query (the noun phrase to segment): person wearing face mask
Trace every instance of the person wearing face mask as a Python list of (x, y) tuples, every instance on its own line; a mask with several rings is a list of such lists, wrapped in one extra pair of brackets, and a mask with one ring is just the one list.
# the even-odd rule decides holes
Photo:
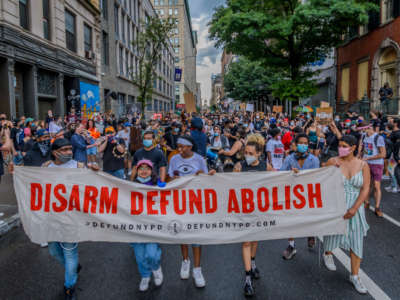
[[(259, 160), (263, 151), (265, 142), (261, 135), (249, 135), (249, 140), (246, 144), (244, 154), (245, 159), (237, 163), (234, 167), (234, 172), (256, 172), (269, 171), (273, 169), (263, 160)], [(242, 245), (242, 256), (245, 272), (245, 280), (244, 293), (247, 298), (255, 295), (253, 280), (260, 278), (260, 273), (256, 265), (255, 259), (258, 243), (256, 240), (251, 242), (244, 242)]]
[(44, 163), (50, 160), (51, 156), (50, 141), (50, 136), (46, 129), (39, 129), (36, 133), (36, 141), (31, 148), (26, 154), (23, 158), (23, 162), (25, 166), (33, 166), (40, 167)]
[(136, 176), (137, 169), (136, 167), (138, 162), (143, 159), (150, 160), (153, 164), (154, 168), (153, 169), (154, 172), (160, 180), (161, 182), (165, 183), (166, 177), (167, 160), (162, 150), (156, 148), (154, 141), (155, 136), (153, 131), (145, 131), (143, 135), (143, 148), (136, 151), (133, 157), (133, 161), (132, 166), (133, 164), (131, 179), (132, 181)]
[(275, 128), (270, 131), (270, 134), (272, 138), (267, 142), (266, 149), (268, 161), (273, 167), (276, 170), (280, 170), (282, 166), (284, 157), (285, 155), (284, 146), (282, 142), (281, 141), (281, 131), (279, 128)]
[[(193, 138), (187, 135), (179, 137), (177, 142), (179, 151), (180, 153), (171, 158), (168, 171), (169, 177), (174, 180), (182, 176), (205, 174), (213, 175), (217, 172), (214, 170), (208, 171), (207, 165), (205, 159), (196, 152), (196, 145)], [(201, 262), (201, 253), (202, 249), (200, 245), (194, 244), (192, 246), (194, 261), (194, 265), (192, 273), (195, 285), (198, 288), (205, 288), (206, 282), (202, 273)], [(180, 277), (184, 280), (189, 279), (190, 275), (190, 268), (189, 249), (188, 245), (181, 245), (182, 261), (181, 266)]]
[[(294, 171), (296, 174), (300, 170), (316, 169), (320, 167), (320, 162), (318, 158), (310, 153), (308, 148), (309, 146), (309, 138), (307, 134), (301, 133), (295, 137), (295, 143), (296, 151), (285, 158), (282, 166), (281, 171)], [(290, 260), (296, 255), (297, 251), (295, 247), (295, 242), (293, 238), (289, 239), (289, 244), (287, 248), (283, 253), (283, 258), (286, 260)], [(315, 237), (308, 237), (308, 248), (312, 250), (315, 246)]]
[[(137, 265), (142, 278), (139, 287), (139, 291), (143, 292), (148, 290), (152, 274), (153, 274), (154, 282), (157, 287), (161, 286), (163, 279), (163, 275), (161, 267), (161, 256), (162, 252), (158, 243), (131, 243), (130, 245), (134, 250)], [(148, 160), (140, 160), (137, 164), (137, 173), (136, 178), (132, 181), (142, 184), (152, 186), (156, 186), (158, 181), (156, 176), (153, 172), (153, 163)]]
[(172, 152), (177, 150), (177, 140), (179, 136), (181, 128), (180, 124), (176, 122), (173, 122), (171, 125), (171, 130), (167, 132), (164, 136), (164, 140), (166, 141), (167, 149), (167, 157), (169, 157), (169, 156)]
[(325, 236), (323, 240), (324, 250), (323, 259), (326, 267), (332, 271), (336, 270), (332, 251), (339, 247), (350, 251), (351, 265), (351, 270), (350, 281), (358, 292), (365, 295), (367, 291), (359, 276), (359, 271), (361, 262), (363, 255), (363, 239), (366, 237), (369, 227), (366, 220), (365, 213), (364, 204), (369, 195), (369, 189), (371, 177), (368, 164), (355, 156), (354, 153), (357, 147), (357, 141), (355, 137), (350, 135), (344, 135), (340, 141), (339, 146), (339, 156), (332, 158), (328, 161), (327, 166), (335, 166), (339, 167), (343, 175), (344, 181), (344, 189), (347, 208), (347, 212), (343, 217), (348, 222), (346, 235), (341, 235)]
[(221, 134), (221, 130), (219, 126), (215, 126), (213, 130), (214, 133), (212, 137), (210, 137), (210, 145), (213, 149), (214, 148), (229, 150), (230, 147), (228, 138), (224, 135)]

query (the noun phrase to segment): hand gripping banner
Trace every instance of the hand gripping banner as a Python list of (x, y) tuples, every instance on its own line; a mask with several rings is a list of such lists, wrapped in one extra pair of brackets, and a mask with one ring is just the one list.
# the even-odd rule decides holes
[(304, 171), (299, 174), (284, 172), (232, 173), (183, 177), (170, 183), (164, 188), (144, 185), (118, 179), (102, 172), (96, 172), (85, 169), (74, 169), (17, 167), (14, 174), (14, 186), (17, 197), (20, 215), (25, 232), (34, 244), (50, 241), (77, 242), (86, 241), (127, 242), (155, 242), (177, 244), (218, 244), (312, 236), (342, 234), (346, 233), (346, 222), (343, 218), (346, 211), (343, 178), (340, 169), (333, 167)]

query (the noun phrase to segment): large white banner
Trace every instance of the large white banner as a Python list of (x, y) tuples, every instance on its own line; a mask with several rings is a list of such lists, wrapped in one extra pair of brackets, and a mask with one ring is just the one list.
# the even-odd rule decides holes
[(32, 242), (39, 243), (50, 241), (79, 242), (84, 241), (182, 243), (217, 244), (323, 235), (344, 234), (346, 229), (346, 222), (343, 218), (346, 211), (343, 180), (340, 170), (334, 167), (305, 171), (297, 175), (291, 172), (232, 173), (183, 177), (167, 184), (165, 188), (143, 185), (118, 179), (107, 174), (84, 169), (74, 169), (17, 167), (14, 174), (14, 184), (17, 197), (20, 215), (24, 229)]

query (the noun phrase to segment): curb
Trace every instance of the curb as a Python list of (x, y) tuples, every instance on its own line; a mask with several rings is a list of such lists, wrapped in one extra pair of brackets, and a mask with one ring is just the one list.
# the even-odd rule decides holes
[(4, 223), (0, 224), (0, 236), (2, 236), (4, 235), (12, 229), (16, 227), (20, 226), (21, 222), (20, 221), (19, 215), (18, 213), (4, 220)]

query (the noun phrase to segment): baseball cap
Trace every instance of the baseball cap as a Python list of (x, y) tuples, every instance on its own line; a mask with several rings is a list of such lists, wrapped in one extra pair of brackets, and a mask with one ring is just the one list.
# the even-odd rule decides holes
[(137, 164), (137, 168), (138, 168), (142, 165), (144, 164), (149, 166), (149, 167), (153, 168), (153, 163), (149, 160), (144, 159), (140, 160)]
[(49, 135), (49, 132), (47, 130), (43, 129), (39, 129), (36, 133), (37, 138), (38, 137), (41, 137), (47, 135)]

